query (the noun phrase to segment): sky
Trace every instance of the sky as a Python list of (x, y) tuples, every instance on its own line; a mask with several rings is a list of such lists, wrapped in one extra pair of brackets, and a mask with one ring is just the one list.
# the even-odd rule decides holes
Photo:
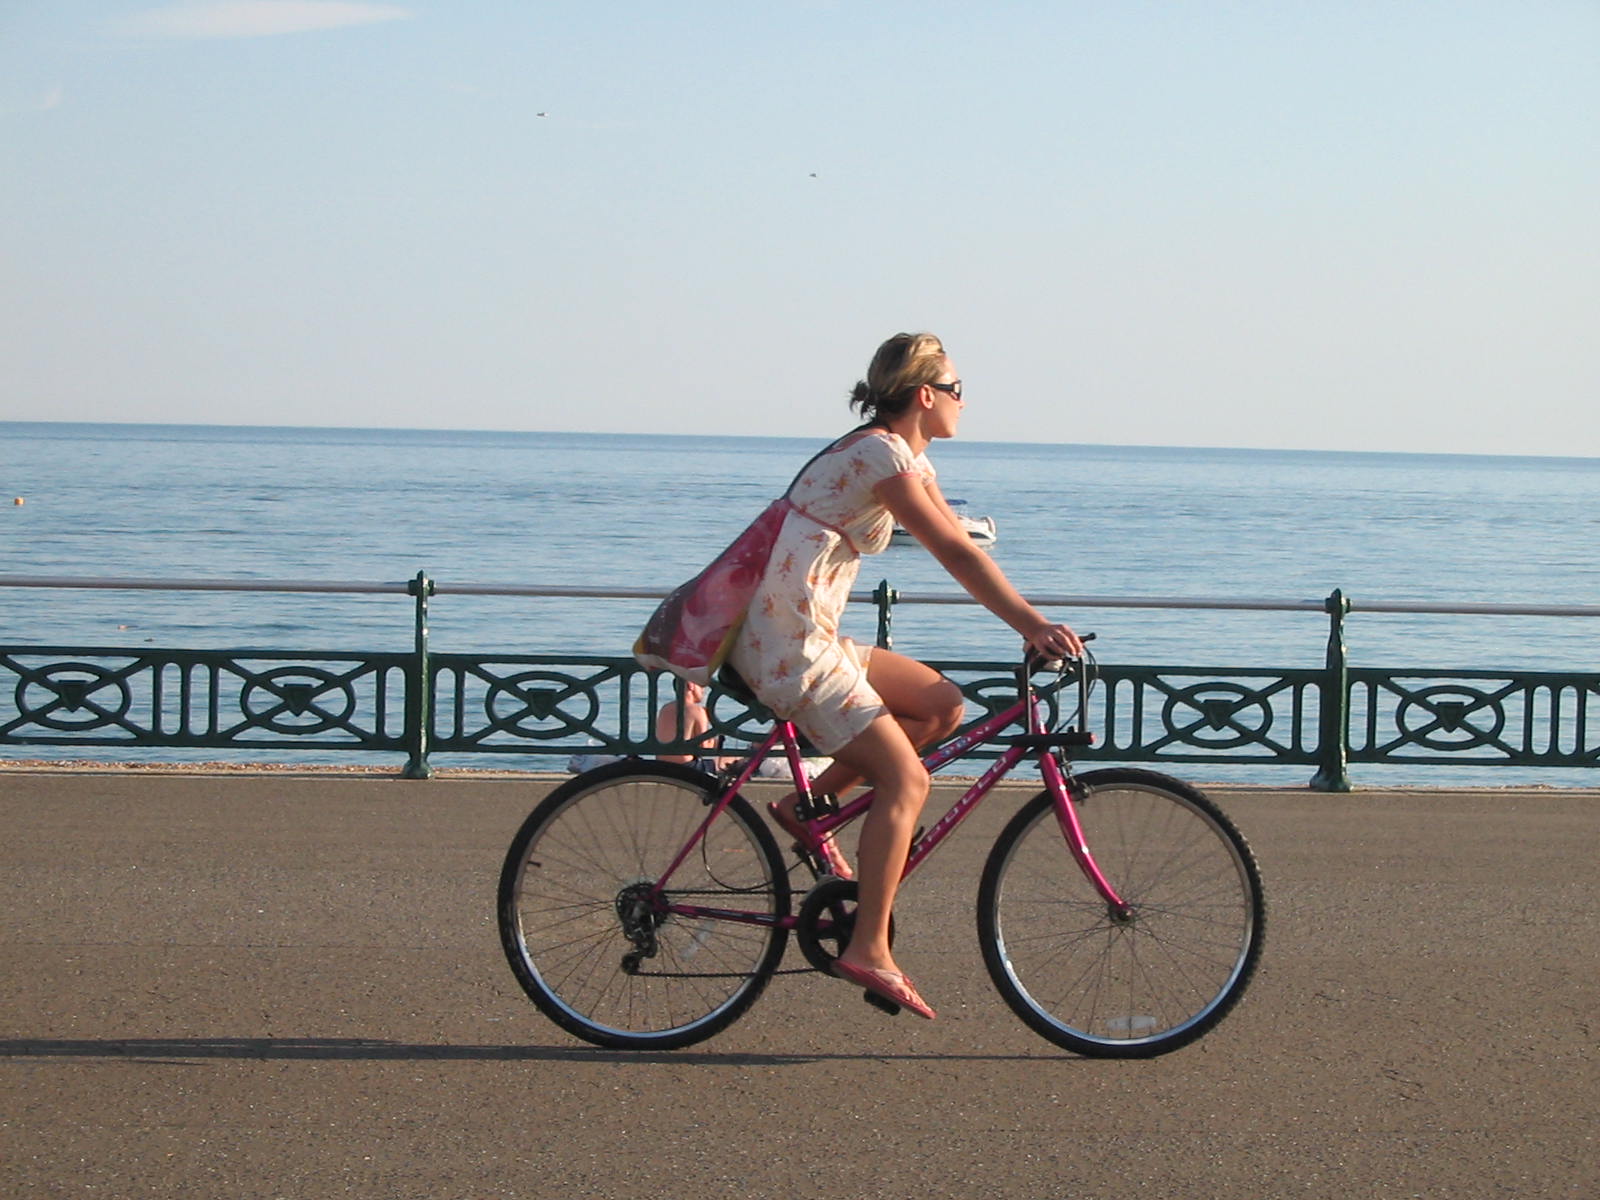
[(1235, 0), (572, 2), (425, 2), (0, 0), (0, 419), (827, 436), (852, 422), (844, 401), (878, 343), (896, 331), (928, 329), (942, 336), (967, 390), (961, 436), (973, 440), (1600, 456), (1600, 0)]

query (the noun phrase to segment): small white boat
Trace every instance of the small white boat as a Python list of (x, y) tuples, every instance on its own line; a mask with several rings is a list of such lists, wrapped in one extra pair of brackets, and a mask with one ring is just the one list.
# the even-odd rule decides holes
[[(961, 526), (968, 534), (975, 544), (987, 546), (993, 544), (997, 537), (996, 522), (992, 516), (971, 516), (964, 511), (965, 500), (949, 500), (951, 507), (954, 511)], [(891, 533), (890, 544), (914, 544), (916, 539), (896, 522)]]

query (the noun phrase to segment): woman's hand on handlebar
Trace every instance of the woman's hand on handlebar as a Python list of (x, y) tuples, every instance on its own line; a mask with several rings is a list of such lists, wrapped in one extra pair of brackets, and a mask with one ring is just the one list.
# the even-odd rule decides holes
[(1067, 624), (1047, 623), (1040, 626), (1026, 637), (1027, 647), (1040, 659), (1053, 660), (1065, 657), (1080, 658), (1084, 652), (1083, 641)]

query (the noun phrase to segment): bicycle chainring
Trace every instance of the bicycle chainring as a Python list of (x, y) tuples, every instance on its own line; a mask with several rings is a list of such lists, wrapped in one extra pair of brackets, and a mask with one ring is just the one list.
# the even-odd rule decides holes
[[(832, 974), (832, 963), (848, 944), (854, 927), (858, 886), (856, 881), (826, 877), (808, 892), (799, 909), (795, 930), (796, 940), (810, 965), (823, 974)], [(894, 924), (891, 916), (890, 941), (892, 946), (894, 935)]]

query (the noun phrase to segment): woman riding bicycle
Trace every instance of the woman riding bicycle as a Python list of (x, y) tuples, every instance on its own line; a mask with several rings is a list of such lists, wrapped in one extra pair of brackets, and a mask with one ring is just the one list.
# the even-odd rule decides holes
[[(792, 504), (728, 662), (763, 704), (795, 725), (833, 764), (814, 781), (817, 793), (837, 795), (865, 779), (877, 793), (863, 824), (858, 850), (858, 899), (853, 936), (833, 967), (839, 977), (930, 1019), (935, 1015), (895, 962), (888, 940), (894, 895), (931, 782), (917, 750), (952, 733), (963, 719), (963, 696), (954, 684), (921, 662), (839, 636), (839, 620), (863, 555), (882, 552), (896, 521), (919, 541), (971, 595), (1020, 634), (1032, 649), (1049, 658), (1081, 654), (1083, 645), (1070, 627), (1049, 621), (1026, 601), (963, 529), (942, 494), (924, 452), (932, 440), (954, 437), (963, 408), (962, 385), (938, 338), (924, 333), (895, 335), (879, 347), (849, 403), (867, 420), (804, 470), (788, 495)], [(796, 814), (797, 797), (792, 794), (771, 807), (774, 819), (810, 853), (847, 878), (850, 870), (832, 842), (816, 845)]]

